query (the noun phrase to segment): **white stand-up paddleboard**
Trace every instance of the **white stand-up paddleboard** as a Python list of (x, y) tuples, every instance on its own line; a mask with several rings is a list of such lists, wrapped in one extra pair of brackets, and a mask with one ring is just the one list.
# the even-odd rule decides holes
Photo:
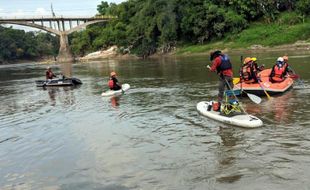
[(198, 112), (207, 117), (215, 120), (221, 122), (236, 126), (248, 128), (252, 128), (261, 127), (263, 124), (263, 122), (258, 118), (254, 116), (246, 114), (240, 114), (232, 116), (228, 116), (222, 115), (217, 111), (213, 111), (212, 107), (211, 108), (209, 112), (208, 110), (208, 106), (211, 105), (212, 106), (212, 101), (202, 101), (204, 102), (200, 102), (197, 104), (197, 108)]
[(117, 91), (112, 90), (108, 90), (108, 91), (102, 93), (101, 95), (104, 97), (112, 96), (116, 95), (120, 95), (124, 92), (129, 90), (130, 89), (130, 85), (128, 84), (124, 84), (123, 83), (122, 88), (121, 90), (115, 90)]

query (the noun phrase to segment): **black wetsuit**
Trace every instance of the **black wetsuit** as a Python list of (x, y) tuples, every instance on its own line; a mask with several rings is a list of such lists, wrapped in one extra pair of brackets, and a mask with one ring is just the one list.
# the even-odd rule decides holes
[(118, 80), (114, 77), (110, 78), (113, 80), (113, 88), (109, 88), (112, 90), (116, 90), (114, 91), (119, 90), (121, 89), (121, 87), (118, 83)]

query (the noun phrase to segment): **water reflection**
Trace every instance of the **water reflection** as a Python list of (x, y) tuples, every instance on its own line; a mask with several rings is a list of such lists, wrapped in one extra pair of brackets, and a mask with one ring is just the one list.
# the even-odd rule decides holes
[(49, 99), (51, 103), (51, 106), (55, 106), (57, 101), (60, 102), (65, 105), (74, 105), (76, 101), (76, 98), (74, 94), (74, 90), (80, 88), (80, 85), (75, 86), (57, 87), (45, 87), (42, 89), (48, 92)]
[(239, 153), (238, 146), (242, 140), (240, 136), (240, 134), (238, 134), (238, 130), (235, 130), (235, 128), (228, 127), (224, 128), (225, 127), (220, 127), (218, 133), (217, 133), (220, 137), (222, 141), (222, 143), (219, 147), (218, 163), (219, 171), (224, 171), (217, 177), (217, 181), (223, 183), (232, 183), (241, 179), (242, 175), (237, 171), (237, 173), (228, 172), (228, 170), (231, 171), (233, 166), (235, 165), (237, 154)]
[(119, 104), (120, 96), (112, 96), (110, 99), (112, 107), (116, 108), (117, 107), (121, 104)]
[(67, 77), (69, 77), (67, 78), (72, 77), (72, 64), (74, 64), (69, 62), (67, 63), (62, 63), (60, 67), (61, 67), (62, 75)]
[(292, 89), (290, 91), (282, 95), (274, 96), (269, 100), (267, 99), (263, 99), (264, 102), (260, 105), (259, 106), (247, 105), (246, 108), (247, 112), (255, 115), (256, 114), (260, 114), (264, 113), (264, 114), (268, 115), (269, 119), (278, 123), (286, 123), (290, 122), (294, 109), (292, 109), (292, 105), (294, 104), (294, 97), (295, 95)]
[(56, 105), (56, 94), (58, 90), (59, 92), (59, 89), (57, 88), (45, 88), (48, 92), (49, 97), (51, 102), (51, 105), (54, 106)]
[(221, 138), (222, 142), (225, 148), (226, 147), (233, 147), (237, 145), (240, 140), (240, 138), (236, 136), (235, 131), (235, 129), (231, 127), (220, 127), (218, 133), (217, 133)]

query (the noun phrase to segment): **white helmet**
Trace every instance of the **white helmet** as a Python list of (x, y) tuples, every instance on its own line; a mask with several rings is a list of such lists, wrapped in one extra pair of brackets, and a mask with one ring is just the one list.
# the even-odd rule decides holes
[(279, 57), (277, 60), (277, 62), (283, 62), (284, 61), (283, 57)]

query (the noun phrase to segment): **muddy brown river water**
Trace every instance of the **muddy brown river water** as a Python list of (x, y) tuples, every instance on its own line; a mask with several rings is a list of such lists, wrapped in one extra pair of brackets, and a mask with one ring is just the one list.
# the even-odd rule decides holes
[[(150, 190), (155, 189), (213, 189), (257, 189), (280, 190), (293, 189), (310, 189), (310, 89), (293, 89), (281, 96), (274, 97), (269, 101), (265, 98), (258, 106), (245, 97), (241, 99), (246, 111), (262, 119), (264, 123), (264, 127), (249, 130), (219, 123), (199, 115), (195, 105), (200, 101), (214, 99), (217, 93), (217, 75), (207, 72), (208, 57), (204, 56), (140, 60), (108, 60), (74, 64), (72, 74), (84, 82), (80, 87), (40, 88), (36, 87), (34, 81), (44, 78), (45, 65), (34, 64), (1, 65), (0, 71), (0, 189), (64, 189), (68, 190), (91, 189), (117, 190), (138, 189)], [(102, 98), (99, 94), (106, 88), (109, 72), (113, 70), (117, 72), (120, 80), (131, 85), (131, 89), (122, 97)], [(289, 61), (291, 65), (304, 81), (306, 87), (310, 78), (310, 57), (306, 55), (291, 55)], [(280, 53), (256, 55), (260, 62), (269, 67), (273, 64)], [(232, 53), (231, 57), (236, 71), (240, 65), (240, 56)], [(57, 64), (52, 66), (55, 72), (59, 73), (62, 67)]]

